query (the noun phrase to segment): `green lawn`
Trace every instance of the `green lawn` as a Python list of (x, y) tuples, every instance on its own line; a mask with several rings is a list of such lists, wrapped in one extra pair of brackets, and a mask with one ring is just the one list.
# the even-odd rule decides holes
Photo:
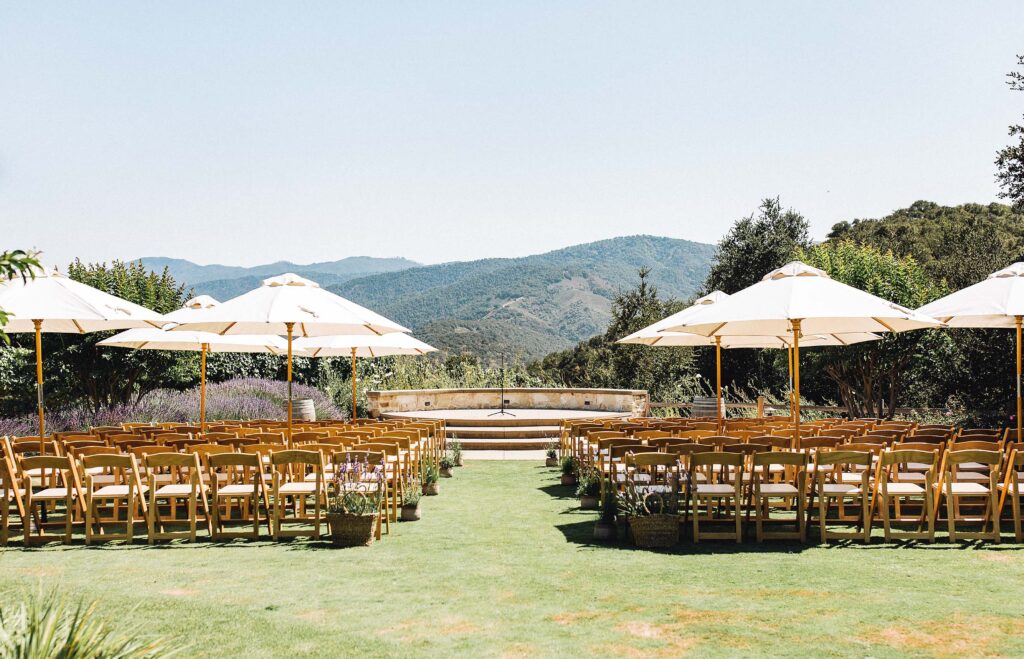
[(589, 542), (596, 513), (579, 511), (568, 490), (557, 485), (557, 472), (527, 462), (470, 462), (442, 485), (442, 496), (423, 499), (423, 521), (393, 526), (393, 534), (371, 548), (338, 550), (307, 541), (149, 546), (9, 548), (0, 552), (0, 590), (7, 601), (48, 586), (98, 602), (101, 616), (188, 646), (187, 655), (414, 655), (533, 656), (781, 654), (818, 655), (1024, 655), (1024, 618), (1020, 614), (1024, 551), (1020, 546), (930, 545), (817, 546), (710, 543), (695, 547), (686, 540), (674, 553), (655, 553)]

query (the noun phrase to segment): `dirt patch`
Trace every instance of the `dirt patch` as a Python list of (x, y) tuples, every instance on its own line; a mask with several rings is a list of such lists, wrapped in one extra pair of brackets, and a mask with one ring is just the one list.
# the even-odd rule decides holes
[(513, 659), (530, 658), (538, 656), (541, 654), (536, 646), (528, 643), (515, 643), (504, 649), (500, 656), (504, 659)]
[(440, 636), (461, 636), (475, 634), (484, 631), (482, 627), (464, 618), (448, 616), (437, 620), (407, 620), (382, 630), (378, 635), (391, 638), (396, 638), (405, 642), (417, 642)]
[(322, 622), (326, 619), (327, 615), (325, 611), (321, 609), (317, 609), (315, 610), (306, 610), (298, 612), (295, 617), (306, 621), (318, 623)]
[(186, 588), (174, 588), (160, 591), (160, 594), (176, 597), (191, 597), (199, 594), (199, 592), (195, 590)]
[(17, 568), (18, 573), (31, 577), (44, 578), (56, 576), (62, 574), (63, 570), (55, 567), (37, 566)]
[(571, 625), (583, 622), (588, 622), (607, 617), (607, 613), (595, 611), (577, 611), (575, 612), (566, 612), (550, 616), (550, 620), (560, 625)]
[(656, 625), (645, 622), (629, 622), (620, 626), (619, 630), (632, 636), (647, 639), (659, 639), (663, 637), (667, 631), (663, 625)]
[(999, 654), (998, 646), (1003, 640), (1018, 637), (1024, 633), (1024, 619), (994, 616), (967, 616), (955, 615), (949, 618), (920, 621), (909, 621), (901, 625), (892, 625), (871, 634), (861, 636), (862, 640), (869, 642), (880, 642), (898, 649), (912, 649), (938, 657), (973, 656)]

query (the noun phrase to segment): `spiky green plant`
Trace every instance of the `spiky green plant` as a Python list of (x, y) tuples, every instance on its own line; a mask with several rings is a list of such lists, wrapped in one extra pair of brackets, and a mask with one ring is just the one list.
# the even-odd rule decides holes
[(146, 640), (117, 632), (109, 628), (95, 614), (95, 603), (70, 603), (55, 593), (35, 595), (18, 604), (8, 604), (0, 608), (0, 656), (15, 659), (133, 659), (170, 656), (171, 652), (165, 649), (159, 640)]

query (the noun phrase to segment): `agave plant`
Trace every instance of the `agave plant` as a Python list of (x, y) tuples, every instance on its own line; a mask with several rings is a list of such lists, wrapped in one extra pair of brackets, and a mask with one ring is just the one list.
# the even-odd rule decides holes
[(52, 593), (31, 597), (17, 605), (9, 605), (0, 609), (0, 656), (21, 659), (47, 659), (57, 657), (64, 659), (133, 659), (168, 656), (173, 653), (165, 649), (159, 640), (148, 641), (111, 630), (95, 616), (95, 604), (72, 604)]

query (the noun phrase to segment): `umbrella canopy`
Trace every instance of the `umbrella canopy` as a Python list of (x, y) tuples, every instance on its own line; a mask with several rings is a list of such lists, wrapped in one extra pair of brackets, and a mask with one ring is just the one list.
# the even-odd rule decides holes
[(864, 332), (897, 332), (941, 326), (939, 321), (835, 280), (823, 271), (798, 261), (794, 261), (765, 275), (760, 282), (746, 288), (713, 305), (708, 305), (684, 320), (662, 330), (672, 332), (686, 332), (708, 336), (782, 336), (789, 333), (793, 340), (794, 407), (795, 439), (799, 437), (800, 414), (799, 405), (800, 374), (799, 369), (799, 348), (802, 335), (831, 335), (839, 342), (843, 335)]
[(164, 316), (156, 312), (64, 276), (55, 270), (24, 280), (17, 278), (0, 283), (0, 305), (11, 317), (3, 329), (9, 333), (35, 332), (37, 328), (44, 333), (82, 333), (143, 327), (159, 327), (167, 322)]
[(352, 408), (352, 419), (357, 418), (357, 380), (356, 357), (370, 357), (371, 358), (396, 355), (423, 355), (429, 352), (435, 352), (437, 349), (404, 333), (390, 333), (382, 336), (370, 335), (348, 335), (306, 338), (301, 338), (296, 341), (296, 346), (312, 357), (351, 356)]
[(13, 279), (0, 283), (0, 307), (11, 316), (3, 329), (10, 333), (35, 332), (37, 390), (40, 448), (44, 451), (45, 424), (41, 333), (73, 333), (78, 334), (97, 331), (162, 326), (166, 321), (163, 315), (66, 277), (55, 270), (48, 274), (44, 272), (28, 279)]
[(287, 334), (290, 330), (303, 337), (348, 334), (380, 335), (395, 332), (408, 332), (408, 329), (372, 311), (321, 288), (316, 282), (289, 273), (263, 280), (260, 287), (213, 307), (196, 310), (188, 317), (179, 319), (173, 331), (193, 330), (225, 334)]
[(823, 271), (799, 262), (792, 262), (769, 273), (759, 282), (730, 296), (718, 303), (705, 306), (691, 316), (661, 330), (692, 333), (704, 335), (779, 336), (792, 332), (794, 321), (799, 321), (799, 330), (806, 334), (846, 334), (862, 332), (897, 332), (939, 326), (939, 321), (832, 279)]
[(381, 336), (371, 335), (349, 335), (303, 338), (296, 340), (294, 345), (296, 349), (304, 351), (308, 356), (315, 357), (340, 356), (354, 356), (371, 358), (395, 355), (420, 355), (437, 351), (437, 349), (407, 334), (399, 333), (392, 333)]
[(922, 307), (918, 311), (944, 321), (949, 327), (972, 328), (1015, 328), (1016, 334), (1017, 440), (1024, 440), (1022, 389), (1022, 321), (1024, 317), (1024, 262), (1017, 262), (1004, 269), (991, 274), (985, 280), (932, 302)]
[[(286, 355), (288, 351), (287, 341), (276, 335), (220, 335), (206, 332), (186, 331), (173, 332), (154, 328), (138, 328), (125, 331), (98, 343), (103, 346), (142, 349), (201, 352), (200, 421), (201, 430), (205, 431), (205, 406), (206, 356), (209, 352), (230, 353), (267, 353), (275, 355)], [(170, 320), (179, 320), (188, 318), (199, 310), (212, 308), (220, 304), (210, 296), (200, 296), (187, 301), (183, 308), (166, 316)]]
[(260, 287), (214, 307), (196, 310), (187, 318), (181, 319), (171, 331), (204, 331), (219, 334), (285, 334), (287, 338), (287, 371), (288, 393), (287, 426), (289, 439), (292, 432), (292, 372), (293, 338), (296, 331), (302, 337), (341, 335), (382, 335), (409, 330), (372, 311), (321, 288), (317, 283), (288, 272), (282, 275), (265, 279)]

